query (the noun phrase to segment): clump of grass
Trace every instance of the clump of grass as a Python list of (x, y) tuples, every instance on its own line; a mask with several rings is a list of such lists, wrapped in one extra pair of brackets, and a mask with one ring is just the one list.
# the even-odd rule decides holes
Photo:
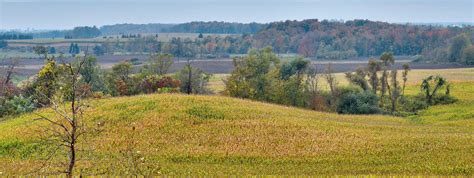
[(201, 119), (223, 119), (225, 118), (224, 114), (218, 111), (213, 109), (207, 105), (195, 105), (197, 106), (193, 106), (185, 112), (191, 116), (193, 116), (197, 117)]

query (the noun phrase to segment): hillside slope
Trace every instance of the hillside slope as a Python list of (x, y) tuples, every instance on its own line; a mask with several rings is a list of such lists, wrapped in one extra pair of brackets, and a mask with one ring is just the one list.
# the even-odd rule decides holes
[[(396, 174), (423, 175), (472, 175), (474, 171), (474, 131), (471, 117), (440, 124), (414, 122), (410, 119), (382, 116), (353, 116), (324, 113), (244, 100), (215, 96), (190, 96), (175, 94), (157, 94), (95, 100), (87, 102), (91, 107), (87, 115), (87, 126), (101, 131), (85, 136), (86, 141), (81, 142), (81, 156), (76, 173), (117, 175), (130, 174), (206, 175), (287, 175), (291, 174), (308, 175), (358, 175), (377, 174), (392, 175)], [(55, 170), (54, 166), (48, 167), (41, 172), (35, 172), (47, 155), (43, 153), (49, 146), (37, 142), (41, 136), (40, 122), (32, 120), (38, 116), (30, 114), (0, 122), (0, 174), (7, 175), (50, 172)], [(54, 161), (65, 159), (59, 154), (55, 154)], [(42, 114), (49, 115), (52, 111), (40, 110)]]

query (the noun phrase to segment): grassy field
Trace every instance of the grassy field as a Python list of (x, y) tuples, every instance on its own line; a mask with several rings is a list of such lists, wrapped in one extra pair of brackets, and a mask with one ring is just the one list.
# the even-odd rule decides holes
[[(32, 52), (26, 52), (10, 50), (6, 51), (7, 50), (4, 50), (0, 51), (0, 61), (9, 59), (10, 58), (40, 58), (38, 55)], [(58, 57), (61, 55), (59, 54), (48, 54), (48, 56), (53, 56)], [(63, 54), (63, 57), (71, 57), (71, 55), (69, 54)]]
[[(409, 118), (404, 118), (376, 115), (371, 116), (359, 115), (338, 115), (219, 96), (189, 96), (177, 94), (161, 94), (91, 100), (86, 125), (103, 131), (88, 135), (80, 145), (85, 151), (80, 153), (81, 159), (76, 168), (77, 173), (114, 175), (133, 174), (200, 175), (385, 175), (457, 175), (472, 176), (474, 172), (474, 104), (474, 71), (470, 69), (461, 69), (457, 71), (438, 71), (453, 82), (452, 93), (461, 100), (454, 104), (433, 107)], [(14, 118), (8, 118), (0, 123), (0, 175), (15, 175), (32, 173), (46, 155), (40, 153), (49, 146), (38, 143), (42, 122), (32, 120), (37, 117), (31, 113)], [(415, 94), (419, 91), (415, 81), (410, 81), (408, 94)], [(44, 109), (36, 112), (51, 116), (51, 110)], [(411, 74), (426, 75), (429, 71), (416, 71)], [(213, 77), (212, 82), (218, 82), (223, 75)], [(58, 154), (53, 158), (57, 161), (65, 158)], [(49, 167), (46, 173), (55, 169)]]
[[(102, 43), (106, 43), (127, 42), (135, 39), (133, 38), (117, 38), (117, 36), (108, 36), (107, 38), (101, 37), (86, 39), (75, 39), (53, 38), (42, 38), (27, 40), (7, 40), (9, 46), (14, 46), (12, 47), (21, 46), (28, 46), (45, 45), (60, 46), (64, 45), (68, 46), (72, 43), (87, 44)], [(174, 38), (189, 38), (193, 40), (199, 36), (199, 33), (159, 33), (157, 39), (158, 41), (167, 42)], [(202, 34), (205, 36), (209, 35), (214, 37), (217, 36), (223, 37), (231, 35), (229, 34)], [(155, 34), (143, 34), (143, 36), (155, 36)]]
[[(422, 80), (430, 75), (440, 75), (444, 77), (451, 82), (474, 82), (474, 68), (462, 68), (458, 69), (435, 69), (437, 70), (429, 69), (419, 69), (410, 71), (407, 83), (409, 85), (418, 85)], [(228, 74), (214, 74), (210, 81), (210, 88), (216, 93), (222, 92), (225, 88), (223, 81), (230, 75)], [(345, 77), (344, 73), (335, 73), (336, 79), (339, 85), (347, 85), (349, 84)], [(320, 76), (319, 80), (320, 84), (322, 90), (328, 90), (326, 80)], [(400, 81), (401, 79), (401, 71), (398, 71)]]

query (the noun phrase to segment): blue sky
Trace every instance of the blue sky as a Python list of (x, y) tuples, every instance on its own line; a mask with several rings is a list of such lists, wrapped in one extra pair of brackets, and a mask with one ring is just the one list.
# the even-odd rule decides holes
[(126, 23), (178, 23), (194, 21), (215, 21), (242, 22), (268, 22), (286, 20), (299, 20), (312, 18), (341, 20), (364, 19), (391, 22), (431, 23), (436, 22), (474, 22), (474, 0), (0, 0), (0, 29), (68, 29), (75, 26), (90, 25), (102, 26), (107, 24)]

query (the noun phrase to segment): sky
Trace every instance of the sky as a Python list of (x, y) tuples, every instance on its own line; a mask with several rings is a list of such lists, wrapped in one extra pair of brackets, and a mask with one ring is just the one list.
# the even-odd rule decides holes
[(179, 23), (195, 21), (203, 21), (250, 22), (258, 22), (263, 23), (276, 21), (312, 19), (344, 20), (365, 19), (397, 23), (415, 23), (474, 22), (474, 0), (0, 0), (0, 30), (9, 30), (13, 29), (22, 30), (32, 29), (39, 30), (62, 29), (70, 29), (76, 26), (98, 26), (122, 23), (135, 23), (139, 24), (150, 23)]

